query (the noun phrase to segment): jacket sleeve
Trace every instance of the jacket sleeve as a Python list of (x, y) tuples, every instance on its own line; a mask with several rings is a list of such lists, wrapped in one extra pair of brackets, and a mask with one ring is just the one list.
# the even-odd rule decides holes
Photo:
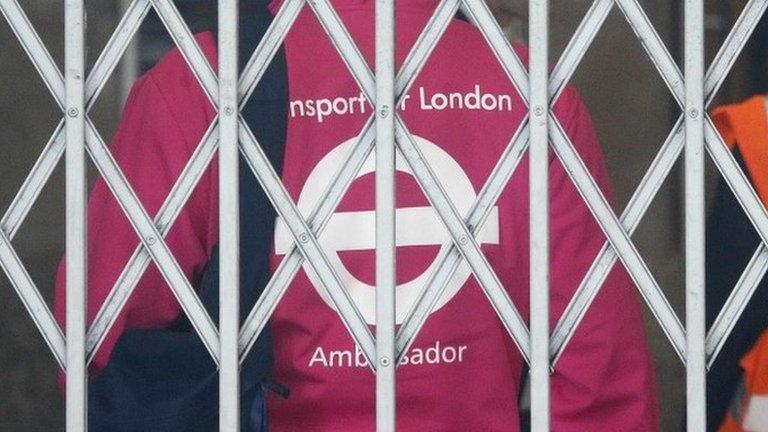
[[(600, 430), (642, 432), (659, 430), (653, 365), (646, 341), (644, 323), (637, 291), (621, 263), (617, 261), (558, 363), (552, 376), (552, 430), (567, 432), (595, 431)], [(552, 329), (591, 266), (606, 238), (560, 161), (554, 156), (550, 165), (551, 215), (551, 317)], [(604, 194), (612, 204), (609, 181), (595, 130), (587, 110), (575, 90), (568, 88), (555, 108), (557, 115), (580, 156)]]
[[(179, 116), (180, 106), (194, 106), (195, 95), (189, 91), (177, 91), (179, 72), (172, 85), (164, 77), (174, 60), (167, 60), (139, 80), (132, 89), (116, 134), (110, 144), (110, 150), (150, 217), (155, 217), (205, 131), (209, 115), (205, 110), (185, 109), (186, 115), (182, 122)], [(104, 180), (99, 176), (89, 197), (87, 254), (88, 264), (88, 321), (92, 322), (139, 243), (137, 234)], [(207, 261), (217, 229), (215, 220), (209, 216), (216, 214), (215, 194), (211, 193), (211, 173), (209, 169), (179, 214), (168, 235), (166, 241), (184, 273), (193, 282)], [(100, 370), (106, 365), (117, 339), (126, 327), (144, 329), (166, 327), (176, 321), (180, 314), (180, 308), (172, 292), (155, 265), (150, 263), (94, 358), (93, 369)], [(65, 264), (62, 260), (56, 282), (55, 313), (62, 326), (65, 320)], [(173, 106), (168, 100), (170, 94), (175, 100)]]

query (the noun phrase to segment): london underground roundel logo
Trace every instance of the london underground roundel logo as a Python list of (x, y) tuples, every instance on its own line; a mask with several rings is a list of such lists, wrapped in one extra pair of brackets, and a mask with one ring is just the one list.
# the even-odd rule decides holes
[[(372, 256), (375, 249), (375, 209), (363, 211), (348, 211), (335, 213), (320, 236), (319, 241), (340, 279), (369, 325), (375, 323), (375, 287), (360, 280), (346, 267), (338, 252), (351, 251), (370, 251)], [(410, 310), (438, 262), (438, 258), (444, 255), (451, 244), (451, 238), (433, 208), (426, 207), (405, 207), (396, 209), (396, 240), (398, 249), (423, 246), (439, 246), (440, 250), (427, 269), (410, 281), (398, 284), (396, 292), (396, 322), (400, 324)], [(438, 180), (461, 215), (466, 215), (476, 198), (474, 188), (462, 168), (449, 154), (433, 143), (421, 137), (415, 137), (416, 142)], [(350, 139), (330, 151), (314, 168), (304, 183), (297, 205), (301, 213), (306, 217), (316, 206), (318, 200), (329, 186), (335, 174), (352, 150), (356, 139)], [(463, 260), (451, 278), (432, 312), (439, 309), (451, 300), (468, 279), (472, 272)], [(499, 244), (499, 221), (498, 208), (494, 207), (478, 237), (478, 244)], [(279, 218), (275, 231), (275, 247), (277, 256), (287, 254), (294, 241), (284, 223)], [(375, 171), (375, 157), (372, 152), (358, 173), (357, 179)], [(405, 161), (398, 153), (395, 167), (400, 173), (413, 174)], [(305, 262), (304, 269), (316, 288), (321, 285)], [(332, 302), (318, 289), (324, 301), (333, 308)], [(408, 265), (398, 261), (398, 266)]]

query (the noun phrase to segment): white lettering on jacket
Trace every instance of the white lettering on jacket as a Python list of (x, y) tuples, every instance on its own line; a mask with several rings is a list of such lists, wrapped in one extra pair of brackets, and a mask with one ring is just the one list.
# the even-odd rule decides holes
[[(462, 363), (466, 360), (468, 345), (442, 345), (438, 339), (433, 346), (425, 348), (412, 348), (400, 361), (400, 366), (411, 365), (430, 365)], [(355, 367), (359, 368), (368, 367), (368, 362), (359, 347), (356, 345), (354, 350), (327, 350), (319, 346), (315, 348), (308, 364), (309, 367), (323, 367), (327, 368), (338, 367)]]
[[(491, 112), (495, 111), (510, 112), (513, 108), (513, 97), (509, 94), (495, 94), (484, 91), (479, 84), (475, 84), (471, 91), (453, 91), (447, 92), (431, 91), (422, 86), (418, 88), (418, 102), (417, 109), (428, 111), (460, 110), (481, 111)], [(326, 98), (294, 99), (289, 102), (289, 112), (291, 117), (305, 117), (313, 119), (319, 123), (323, 123), (328, 117), (335, 116), (366, 114), (370, 112), (371, 106), (363, 92), (353, 96), (341, 96)], [(399, 105), (399, 109), (404, 111), (410, 108), (413, 104), (407, 103), (412, 96), (409, 94), (404, 96)]]

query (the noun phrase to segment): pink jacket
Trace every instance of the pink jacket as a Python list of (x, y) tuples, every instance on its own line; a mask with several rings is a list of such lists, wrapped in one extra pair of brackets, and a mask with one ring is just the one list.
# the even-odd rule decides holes
[[(523, 360), (467, 267), (461, 265), (398, 371), (398, 431), (518, 431), (518, 402)], [(527, 110), (479, 32), (467, 22), (453, 21), (399, 111), (459, 212), (466, 213)], [(551, 376), (553, 431), (658, 431), (653, 365), (646, 344), (638, 295), (626, 272), (617, 264)], [(276, 363), (273, 376), (292, 390), (290, 399), (270, 398), (270, 424), (274, 431), (374, 431), (374, 379), (330, 304), (314, 289), (312, 275), (300, 270), (271, 319)], [(285, 41), (290, 89), (289, 121), (283, 181), (302, 212), (307, 216), (372, 111), (309, 8), (305, 8)], [(151, 216), (156, 213), (216, 113), (178, 52), (173, 51), (136, 83), (110, 148)], [(604, 242), (604, 236), (558, 160), (551, 163), (552, 323), (553, 327)], [(370, 159), (319, 239), (336, 271), (369, 323), (373, 325), (373, 178)], [(528, 317), (528, 165), (524, 158), (478, 237), (484, 253), (522, 314)], [(438, 250), (451, 241), (403, 161), (398, 162), (398, 323), (432, 269)], [(98, 180), (89, 201), (89, 316), (92, 320), (137, 244), (138, 238), (103, 181)], [(217, 167), (215, 159), (166, 238), (188, 278), (197, 279), (217, 239)], [(104, 367), (122, 328), (163, 328), (176, 320), (181, 310), (156, 268), (151, 265), (95, 359), (95, 368)], [(603, 190), (609, 194), (608, 179), (593, 125), (575, 89), (566, 89), (554, 111)], [(369, 63), (373, 63), (373, 2), (369, 0), (334, 0), (334, 5)], [(402, 0), (397, 9), (397, 59), (401, 63), (438, 2), (434, 0)], [(277, 265), (292, 243), (286, 229), (279, 222), (275, 235), (273, 265)], [(196, 38), (215, 67), (215, 40), (209, 32)], [(64, 321), (63, 270), (57, 281), (56, 314)]]

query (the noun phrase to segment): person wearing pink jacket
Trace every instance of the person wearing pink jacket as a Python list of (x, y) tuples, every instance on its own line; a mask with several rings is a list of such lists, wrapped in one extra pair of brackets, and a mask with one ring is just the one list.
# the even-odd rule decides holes
[[(400, 366), (397, 375), (397, 427), (399, 431), (518, 431), (523, 359), (466, 264), (461, 264)], [(398, 110), (458, 211), (465, 215), (528, 110), (478, 30), (468, 22), (453, 20)], [(559, 432), (617, 431), (650, 432), (659, 430), (653, 366), (646, 342), (639, 297), (625, 270), (617, 263), (552, 373), (552, 429)], [(301, 269), (270, 320), (274, 361), (270, 377), (290, 388), (290, 398), (269, 397), (270, 431), (371, 431), (375, 429), (374, 377), (330, 302), (319, 293), (312, 275)], [(284, 42), (289, 93), (287, 133), (282, 180), (303, 214), (307, 217), (345, 158), (372, 110), (310, 8), (305, 6)], [(151, 216), (155, 215), (216, 113), (179, 52), (174, 50), (135, 84), (110, 148)], [(374, 160), (370, 157), (319, 237), (334, 269), (369, 324), (374, 326)], [(551, 322), (554, 327), (606, 238), (554, 154), (550, 168), (551, 208)], [(420, 189), (404, 160), (397, 160), (397, 319), (400, 324), (432, 270), (442, 245), (450, 245), (450, 237)], [(477, 238), (481, 248), (517, 307), (527, 320), (529, 279), (528, 162), (524, 157)], [(104, 182), (98, 180), (89, 201), (89, 316), (92, 320), (137, 244), (137, 237)], [(199, 278), (218, 239), (217, 165), (214, 159), (168, 235), (167, 242), (190, 281)], [(156, 267), (151, 265), (95, 357), (94, 370), (104, 368), (121, 333), (128, 328), (167, 328), (179, 318), (181, 309)], [(604, 193), (610, 197), (609, 181), (595, 130), (578, 92), (568, 86), (555, 106), (555, 114)], [(374, 57), (374, 0), (331, 0), (370, 65)], [(437, 0), (401, 0), (397, 2), (396, 56), (401, 65), (437, 4)], [(274, 270), (293, 243), (287, 228), (278, 219), (271, 246), (271, 266)], [(216, 63), (216, 41), (210, 32), (196, 37), (214, 67)], [(64, 286), (60, 276), (57, 286), (56, 312), (63, 319)]]

